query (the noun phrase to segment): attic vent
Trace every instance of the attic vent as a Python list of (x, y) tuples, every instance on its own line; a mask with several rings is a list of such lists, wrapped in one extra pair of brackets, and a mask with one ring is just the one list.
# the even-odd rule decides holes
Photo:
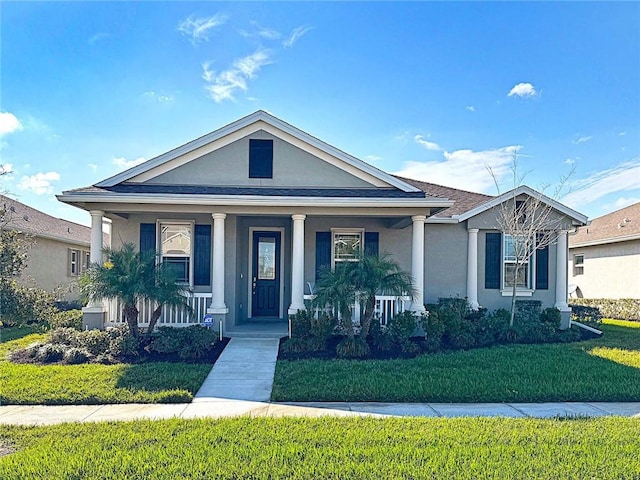
[(11, 205), (13, 206), (10, 206), (9, 210), (14, 213), (16, 212), (15, 206)]
[(71, 233), (71, 230), (69, 226), (67, 229), (68, 233)]
[(23, 220), (27, 222), (29, 221), (29, 216), (27, 215), (23, 215)]

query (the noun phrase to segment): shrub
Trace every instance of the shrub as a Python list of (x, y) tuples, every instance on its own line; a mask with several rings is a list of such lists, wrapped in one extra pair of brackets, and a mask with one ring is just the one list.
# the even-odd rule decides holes
[(453, 298), (442, 299), (441, 298), (436, 309), (438, 315), (444, 326), (443, 341), (453, 348), (458, 349), (466, 349), (475, 346), (474, 324), (466, 318), (471, 311), (465, 299)]
[(49, 320), (50, 329), (65, 328), (72, 328), (81, 332), (82, 328), (82, 319), (83, 315), (81, 310), (68, 310), (64, 311), (61, 311), (53, 315)]
[(300, 338), (309, 336), (311, 333), (311, 323), (312, 315), (310, 311), (304, 310), (298, 310), (294, 315), (290, 315), (291, 329), (291, 338)]
[(48, 343), (59, 345), (64, 345), (76, 347), (80, 347), (81, 346), (78, 340), (78, 335), (82, 333), (72, 328), (66, 327), (64, 328), (58, 328), (49, 332), (48, 337)]
[(540, 322), (545, 323), (549, 323), (554, 325), (559, 326), (561, 319), (561, 315), (558, 309), (554, 307), (550, 307), (542, 311), (540, 315)]
[(78, 332), (76, 336), (76, 343), (77, 347), (87, 350), (91, 355), (105, 354), (109, 352), (110, 342), (110, 335), (106, 331), (94, 330), (87, 330), (89, 331)]
[(64, 362), (68, 364), (80, 364), (88, 362), (90, 358), (90, 354), (87, 350), (80, 348), (72, 347), (67, 349), (64, 353), (63, 358)]
[(580, 305), (571, 305), (572, 312), (571, 313), (571, 320), (587, 324), (596, 325), (600, 324), (602, 320), (602, 315), (599, 308), (595, 307)]
[(36, 353), (34, 358), (38, 361), (44, 363), (50, 363), (60, 361), (63, 357), (65, 350), (64, 345), (50, 344), (45, 344), (39, 348)]
[(640, 321), (640, 299), (571, 299), (571, 305), (572, 309), (581, 306), (594, 307), (598, 308), (603, 317), (626, 320)]
[(318, 315), (318, 318), (310, 317), (310, 328), (309, 332), (312, 337), (315, 337), (325, 342), (333, 335), (334, 330), (336, 326), (336, 321), (334, 317), (323, 312)]
[(445, 327), (444, 323), (440, 317), (436, 306), (433, 306), (427, 313), (421, 316), (420, 323), (424, 333), (427, 351), (436, 351), (432, 350), (437, 346), (436, 350), (440, 348), (443, 335), (445, 331)]
[(202, 358), (212, 347), (216, 340), (217, 336), (215, 331), (206, 328), (199, 325), (196, 325), (183, 328), (160, 327), (157, 332), (153, 333), (151, 341), (147, 348), (150, 351), (166, 354), (177, 354), (182, 360), (190, 360)]
[(288, 353), (305, 353), (322, 351), (326, 349), (326, 343), (317, 337), (308, 337), (302, 338), (296, 337), (292, 337), (283, 342), (282, 347), (283, 352)]
[(109, 329), (107, 332), (109, 336), (109, 343), (108, 354), (114, 358), (127, 358), (134, 357), (139, 355), (140, 343), (139, 339), (130, 334), (128, 327), (126, 325)]
[(369, 356), (371, 352), (368, 344), (362, 337), (357, 336), (352, 338), (347, 337), (340, 341), (336, 348), (336, 354), (342, 358), (365, 358)]
[(0, 281), (0, 311), (2, 311), (2, 321), (5, 326), (16, 326), (22, 324), (43, 324), (57, 312), (53, 304), (54, 298), (52, 294), (36, 287), (19, 285), (15, 280), (7, 281)]
[(401, 345), (409, 341), (409, 340), (414, 334), (417, 327), (417, 319), (415, 313), (411, 311), (405, 311), (397, 314), (388, 321), (387, 330), (394, 344)]
[(515, 305), (515, 319), (514, 324), (517, 322), (539, 322), (540, 318), (541, 311), (541, 307), (542, 303), (538, 300), (516, 300)]

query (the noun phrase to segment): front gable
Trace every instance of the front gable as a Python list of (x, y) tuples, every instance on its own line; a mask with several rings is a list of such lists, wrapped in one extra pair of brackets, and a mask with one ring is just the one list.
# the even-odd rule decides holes
[[(98, 183), (96, 187), (111, 187), (122, 184), (206, 185), (260, 187), (332, 187), (397, 189), (404, 192), (419, 192), (419, 189), (331, 146), (292, 126), (262, 111), (259, 111), (189, 143)], [(273, 140), (273, 178), (249, 179), (249, 143), (251, 139)]]

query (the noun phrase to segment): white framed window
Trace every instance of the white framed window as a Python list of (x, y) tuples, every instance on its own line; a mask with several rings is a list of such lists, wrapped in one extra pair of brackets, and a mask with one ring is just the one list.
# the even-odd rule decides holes
[(364, 229), (331, 229), (332, 237), (331, 252), (332, 268), (341, 263), (358, 261), (364, 252)]
[(193, 236), (194, 226), (193, 222), (162, 220), (158, 222), (159, 240), (159, 251), (162, 262), (170, 266), (177, 273), (178, 281), (192, 285), (193, 281)]
[(83, 272), (87, 270), (89, 267), (91, 263), (90, 258), (90, 252), (88, 251), (83, 250), (82, 253), (82, 267), (81, 267)]
[(68, 257), (69, 260), (68, 265), (68, 271), (70, 276), (76, 276), (80, 275), (81, 263), (80, 265), (81, 251), (76, 249), (70, 249)]
[(584, 274), (584, 254), (574, 254), (573, 259), (573, 272), (574, 276), (580, 275)]
[[(523, 237), (514, 236), (507, 234), (503, 234), (503, 288), (507, 289), (511, 288), (515, 285), (517, 289), (531, 289), (533, 256), (529, 254), (528, 248), (535, 249), (535, 245), (528, 241)], [(516, 272), (516, 267), (519, 262), (519, 265)], [(528, 255), (530, 257), (525, 262)]]

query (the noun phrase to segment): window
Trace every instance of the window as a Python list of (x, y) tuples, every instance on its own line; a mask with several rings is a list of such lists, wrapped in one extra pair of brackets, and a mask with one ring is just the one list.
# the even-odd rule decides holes
[[(531, 242), (522, 237), (514, 237), (504, 233), (503, 258), (503, 287), (507, 288), (515, 286), (519, 288), (527, 289), (531, 287), (530, 283), (531, 275), (531, 257), (527, 249), (532, 248)], [(520, 259), (520, 264), (516, 275), (516, 266)], [(528, 260), (524, 261), (528, 256)]]
[(581, 275), (584, 273), (584, 254), (575, 254), (573, 257), (573, 272), (574, 276)]
[(69, 249), (68, 260), (68, 276), (78, 276), (88, 269), (90, 265), (90, 252), (84, 250), (76, 249)]
[(249, 178), (273, 178), (273, 140), (269, 140), (249, 139)]
[(332, 230), (332, 268), (343, 262), (351, 262), (358, 261), (363, 252), (363, 230), (339, 230)]
[(193, 225), (190, 223), (164, 222), (160, 224), (160, 250), (162, 262), (168, 265), (175, 271), (180, 282), (191, 283), (192, 240), (192, 235)]

